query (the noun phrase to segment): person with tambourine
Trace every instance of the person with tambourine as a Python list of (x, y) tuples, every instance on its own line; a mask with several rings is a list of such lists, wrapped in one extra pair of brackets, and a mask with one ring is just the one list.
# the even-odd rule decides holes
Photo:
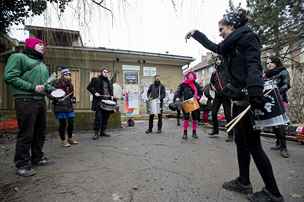
[[(57, 118), (59, 122), (59, 126), (58, 130), (60, 138), (64, 147), (69, 147), (72, 145), (79, 144), (77, 143), (79, 142), (74, 139), (73, 140), (74, 121), (75, 114), (73, 104), (77, 103), (76, 102), (76, 98), (74, 96), (74, 89), (73, 85), (71, 81), (71, 73), (67, 66), (62, 66), (58, 67), (61, 69), (60, 74), (61, 75), (59, 79), (55, 81), (53, 86), (57, 89), (62, 89), (65, 93), (66, 94), (62, 97), (54, 98), (53, 101), (53, 109), (55, 114), (56, 120)], [(66, 138), (66, 131), (67, 129), (67, 134), (68, 138)]]
[(5, 67), (4, 78), (9, 87), (11, 93), (15, 99), (15, 104), (16, 116), (19, 128), (17, 136), (15, 155), (16, 174), (25, 177), (35, 175), (36, 173), (32, 168), (33, 165), (39, 166), (48, 164), (49, 162), (43, 152), (43, 147), (47, 130), (47, 108), (45, 100), (45, 96), (54, 89), (49, 83), (49, 71), (43, 60), (47, 43), (35, 37), (30, 37), (25, 40), (25, 48), (23, 53), (15, 53), (10, 56)]
[(102, 67), (100, 76), (96, 78), (92, 78), (92, 79), (87, 87), (87, 89), (93, 96), (92, 106), (92, 110), (95, 111), (94, 131), (94, 135), (92, 139), (95, 140), (99, 139), (100, 135), (102, 137), (110, 137), (110, 135), (106, 133), (105, 132), (110, 114), (111, 114), (111, 111), (105, 108), (101, 107), (104, 106), (102, 103), (107, 101), (115, 103), (113, 100), (113, 86), (111, 82), (108, 77), (109, 73), (108, 69), (107, 68), (103, 68)]
[[(279, 190), (274, 176), (272, 166), (270, 161), (263, 149), (261, 144), (260, 131), (255, 129), (253, 124), (254, 116), (253, 112), (256, 110), (265, 111), (265, 103), (269, 102), (263, 93), (264, 82), (262, 76), (262, 68), (260, 56), (261, 54), (261, 45), (258, 36), (247, 26), (248, 18), (245, 10), (238, 8), (232, 11), (227, 12), (219, 22), (219, 31), (224, 40), (218, 44), (214, 43), (207, 38), (206, 35), (197, 30), (190, 31), (186, 35), (186, 39), (193, 38), (202, 44), (206, 48), (224, 57), (223, 63), (228, 81), (223, 90), (224, 94), (232, 99), (233, 107), (233, 117), (237, 116), (246, 109), (250, 104), (252, 110), (246, 113), (234, 128), (234, 133), (237, 150), (237, 156), (239, 167), (239, 177), (233, 180), (224, 183), (223, 188), (229, 190), (245, 194), (250, 194), (248, 200), (258, 202), (283, 202), (284, 199)], [(266, 186), (260, 191), (252, 194), (253, 190), (250, 180), (250, 161), (251, 155)]]
[[(281, 58), (275, 57), (277, 56), (272, 56), (267, 59), (267, 70), (265, 71), (264, 78), (267, 79), (273, 80), (277, 86), (279, 90), (285, 111), (287, 111), (288, 107), (288, 100), (287, 91), (289, 90), (290, 86), (290, 78), (288, 70), (284, 67), (280, 59)], [(276, 136), (276, 145), (270, 149), (275, 150), (280, 150), (280, 153), (282, 157), (286, 158), (290, 157), (287, 149), (286, 140), (286, 126), (284, 125), (279, 125), (281, 126), (277, 126), (273, 127), (273, 130)]]
[[(176, 92), (176, 100), (180, 100), (183, 104), (186, 100), (193, 99), (194, 102), (198, 103), (199, 100), (202, 95), (202, 91), (200, 86), (199, 85), (196, 81), (196, 75), (193, 71), (188, 71), (184, 77), (184, 81), (180, 84), (177, 91)], [(187, 131), (189, 127), (190, 113), (191, 113), (192, 119), (192, 137), (196, 139), (198, 138), (197, 133), (198, 121), (200, 117), (200, 109), (199, 107), (189, 113), (185, 111), (185, 110), (182, 103), (183, 117), (183, 134), (182, 139), (187, 139), (188, 137)]]

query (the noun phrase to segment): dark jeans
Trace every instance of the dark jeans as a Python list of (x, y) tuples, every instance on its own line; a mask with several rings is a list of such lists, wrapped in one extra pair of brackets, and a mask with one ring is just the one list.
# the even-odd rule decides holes
[(286, 133), (287, 127), (282, 125), (280, 126), (274, 127), (273, 130), (276, 136), (276, 144), (281, 146), (279, 147), (282, 149), (287, 149), (286, 140)]
[(65, 137), (65, 132), (67, 128), (67, 130), (68, 138), (72, 138), (73, 131), (74, 127), (74, 118), (70, 118), (66, 119), (59, 119), (59, 133), (61, 140), (65, 141), (63, 140), (67, 139)]
[[(219, 126), (217, 116), (220, 106), (223, 105), (225, 118), (228, 124), (231, 120), (231, 101), (228, 97), (221, 95), (216, 94), (214, 100), (213, 99), (212, 110), (212, 114), (213, 130), (214, 132), (218, 132), (219, 130)], [(230, 132), (228, 135), (232, 135)]]
[(110, 114), (110, 112), (108, 111), (103, 110), (100, 108), (98, 108), (95, 113), (95, 117), (94, 128), (95, 131), (99, 131), (104, 132), (106, 129), (108, 121)]
[[(154, 114), (150, 114), (149, 117), (149, 131), (152, 131), (153, 127), (153, 124)], [(162, 111), (159, 115), (158, 113), (158, 130), (161, 130), (162, 128)]]
[(42, 151), (45, 140), (46, 132), (46, 123), (47, 125), (46, 116), (46, 104), (44, 100), (22, 99), (16, 99), (15, 104), (16, 114), (19, 130), (17, 136), (15, 156), (15, 164), (17, 168), (26, 167), (30, 167), (32, 162), (38, 162), (44, 155)]
[[(237, 149), (237, 155), (239, 167), (240, 181), (244, 184), (250, 183), (249, 175), (250, 167), (250, 157), (251, 155), (261, 176), (265, 184), (267, 190), (268, 190), (275, 195), (279, 196), (280, 194), (275, 180), (271, 163), (269, 159), (263, 149), (261, 144), (260, 135), (260, 131), (254, 130), (252, 122), (253, 118), (252, 117), (251, 111), (249, 111), (234, 128), (234, 132), (236, 145)], [(241, 113), (247, 106), (243, 106), (233, 105), (233, 117), (234, 117)]]

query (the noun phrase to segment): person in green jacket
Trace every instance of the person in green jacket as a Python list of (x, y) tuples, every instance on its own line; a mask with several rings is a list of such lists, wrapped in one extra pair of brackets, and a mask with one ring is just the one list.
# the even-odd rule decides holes
[(25, 42), (25, 48), (23, 53), (15, 53), (10, 56), (7, 62), (5, 69), (4, 78), (9, 87), (11, 93), (15, 99), (15, 107), (17, 120), (19, 128), (16, 144), (15, 157), (16, 174), (24, 177), (31, 176), (36, 174), (32, 168), (33, 164), (38, 166), (47, 164), (48, 160), (42, 151), (45, 140), (47, 122), (46, 121), (47, 111), (45, 99), (45, 95), (54, 88), (48, 84), (49, 78), (49, 74), (47, 66), (42, 62), (46, 44), (40, 39), (33, 37), (28, 37)]

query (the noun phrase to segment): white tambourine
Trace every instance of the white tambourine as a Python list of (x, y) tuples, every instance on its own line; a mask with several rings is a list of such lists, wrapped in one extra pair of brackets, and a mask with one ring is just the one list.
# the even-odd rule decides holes
[(60, 89), (55, 89), (57, 90), (54, 90), (51, 92), (51, 96), (55, 98), (60, 98), (64, 97), (66, 93), (65, 92), (64, 90)]

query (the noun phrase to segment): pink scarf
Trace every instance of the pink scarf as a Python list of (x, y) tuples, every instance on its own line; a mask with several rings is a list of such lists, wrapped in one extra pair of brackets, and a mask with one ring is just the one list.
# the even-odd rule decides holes
[(191, 87), (191, 88), (194, 92), (194, 97), (197, 98), (198, 98), (198, 93), (197, 89), (195, 85), (195, 80), (185, 79), (183, 83), (184, 83)]

